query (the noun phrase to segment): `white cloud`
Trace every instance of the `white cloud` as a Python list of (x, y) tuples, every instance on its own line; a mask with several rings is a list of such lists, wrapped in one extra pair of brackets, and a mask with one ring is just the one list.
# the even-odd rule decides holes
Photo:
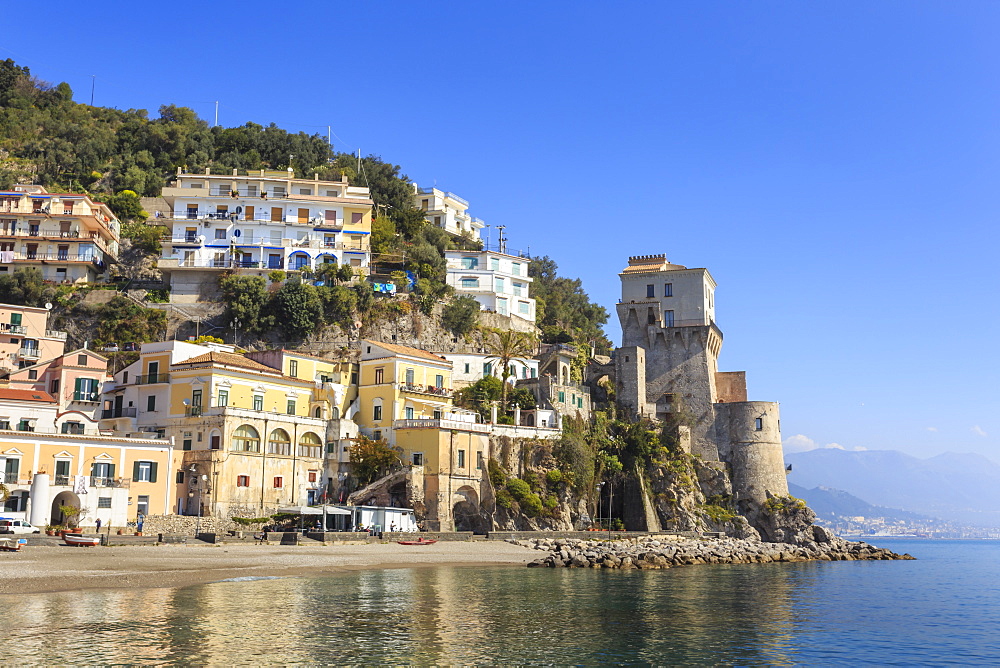
[[(848, 450), (849, 448), (835, 442), (822, 445), (818, 443), (814, 440), (802, 434), (797, 434), (786, 438), (783, 442), (783, 448), (785, 452), (804, 452), (816, 449), (829, 449)], [(868, 449), (862, 446), (857, 446), (850, 449), (857, 451), (863, 451)]]
[(806, 436), (801, 434), (797, 434), (784, 439), (783, 444), (783, 449), (787, 452), (803, 452), (816, 449), (818, 446), (815, 441)]
[(979, 425), (975, 425), (969, 430), (974, 434), (978, 436), (985, 437), (988, 435), (986, 431), (982, 429)]
[(930, 427), (926, 427), (925, 429), (930, 432), (937, 432), (939, 431), (937, 427), (929, 426)]

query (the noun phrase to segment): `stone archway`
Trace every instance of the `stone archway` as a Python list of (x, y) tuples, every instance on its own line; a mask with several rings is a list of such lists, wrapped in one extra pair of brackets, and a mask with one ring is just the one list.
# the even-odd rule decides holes
[[(66, 517), (60, 509), (63, 505), (78, 508), (82, 507), (80, 497), (72, 491), (63, 491), (56, 495), (52, 502), (49, 524), (58, 525), (66, 525)], [(81, 519), (78, 515), (77, 520)]]
[(454, 492), (452, 500), (453, 505), (452, 513), (455, 531), (471, 531), (483, 533), (488, 529), (480, 511), (478, 494), (471, 486), (465, 485)]

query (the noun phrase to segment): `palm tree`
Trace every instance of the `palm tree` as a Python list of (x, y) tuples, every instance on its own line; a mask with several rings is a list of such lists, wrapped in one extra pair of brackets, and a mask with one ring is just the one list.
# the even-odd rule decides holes
[(535, 351), (535, 338), (527, 333), (508, 330), (503, 331), (495, 331), (492, 337), (485, 342), (489, 355), (488, 360), (495, 360), (501, 365), (502, 371), (501, 407), (505, 409), (508, 389), (507, 379), (511, 376), (510, 366), (513, 360), (525, 360)]

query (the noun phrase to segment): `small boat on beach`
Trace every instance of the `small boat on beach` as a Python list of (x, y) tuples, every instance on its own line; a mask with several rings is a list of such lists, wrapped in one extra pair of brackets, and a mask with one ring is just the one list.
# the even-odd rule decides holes
[(27, 540), (23, 538), (18, 539), (0, 539), (0, 550), (13, 552), (20, 551), (23, 546), (27, 544)]
[(100, 537), (92, 537), (84, 536), (80, 534), (64, 533), (63, 538), (65, 544), (70, 546), (85, 547), (99, 546), (101, 540)]
[(403, 545), (428, 545), (433, 544), (438, 541), (434, 539), (427, 539), (421, 538), (417, 540), (412, 540), (406, 541), (402, 540), (397, 542), (398, 544)]

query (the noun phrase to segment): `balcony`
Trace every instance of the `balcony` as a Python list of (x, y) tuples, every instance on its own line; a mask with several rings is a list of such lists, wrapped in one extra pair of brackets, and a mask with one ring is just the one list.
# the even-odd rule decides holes
[(101, 419), (132, 418), (136, 417), (137, 413), (137, 409), (134, 407), (121, 407), (123, 408), (105, 409), (102, 412)]
[(117, 478), (102, 476), (82, 476), (86, 481), (86, 487), (103, 488), (130, 488), (131, 478)]
[(56, 486), (70, 486), (72, 478), (72, 476), (66, 475), (62, 475), (56, 474), (53, 479), (52, 484)]
[(45, 337), (58, 339), (63, 341), (67, 340), (68, 335), (66, 331), (50, 330), (45, 330)]
[(36, 359), (40, 358), (41, 352), (38, 348), (20, 348), (18, 352), (18, 356), (23, 358), (27, 358)]
[(202, 406), (185, 406), (185, 417), (197, 417), (203, 415), (204, 409)]
[(403, 419), (393, 421), (393, 429), (397, 430), (402, 429), (426, 429), (449, 430), (461, 430), (479, 433), (488, 433), (490, 430), (490, 425), (486, 424), (443, 419)]
[(169, 374), (147, 374), (145, 375), (140, 375), (136, 377), (136, 384), (141, 385), (168, 383), (169, 381)]
[(100, 400), (100, 393), (96, 391), (74, 391), (73, 398), (73, 402), (80, 402), (95, 403)]
[(406, 383), (400, 384), (400, 390), (404, 392), (437, 396), (442, 397), (450, 397), (452, 394), (452, 390), (447, 388), (432, 386), (418, 385)]
[(22, 335), (27, 334), (27, 329), (24, 325), (4, 324), (0, 324), (0, 329), (3, 333), (14, 334), (20, 334)]

